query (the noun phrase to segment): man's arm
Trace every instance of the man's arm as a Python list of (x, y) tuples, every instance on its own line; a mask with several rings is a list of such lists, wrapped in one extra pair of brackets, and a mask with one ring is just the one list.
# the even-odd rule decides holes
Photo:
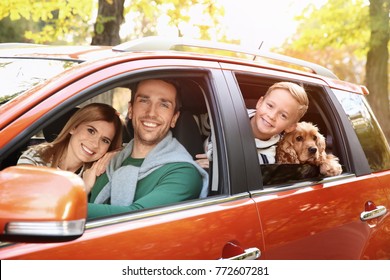
[(138, 182), (134, 202), (128, 206), (119, 206), (103, 204), (88, 204), (88, 218), (94, 218), (122, 213), (147, 208), (155, 207), (178, 202), (190, 199), (198, 198), (202, 187), (202, 179), (197, 169), (191, 163), (176, 163), (172, 164), (168, 164), (155, 171), (147, 177)]

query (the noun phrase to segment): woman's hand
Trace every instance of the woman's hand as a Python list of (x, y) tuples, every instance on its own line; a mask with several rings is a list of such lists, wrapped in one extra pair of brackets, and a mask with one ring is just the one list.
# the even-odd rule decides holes
[(96, 171), (96, 163), (98, 162), (94, 162), (92, 166), (88, 169), (83, 172), (82, 178), (83, 178), (87, 194), (87, 196), (90, 192), (93, 186), (96, 181), (96, 176), (97, 178)]
[(105, 172), (108, 165), (110, 161), (116, 153), (117, 153), (121, 150), (116, 150), (107, 153), (101, 158), (97, 161), (93, 163), (91, 167), (83, 172), (83, 176), (82, 177), (84, 181), (86, 187), (86, 191), (88, 195), (96, 181), (96, 178)]
[(115, 150), (113, 151), (107, 152), (107, 153), (92, 165), (95, 166), (95, 175), (98, 176), (99, 176), (105, 172), (108, 165), (111, 160), (120, 150)]

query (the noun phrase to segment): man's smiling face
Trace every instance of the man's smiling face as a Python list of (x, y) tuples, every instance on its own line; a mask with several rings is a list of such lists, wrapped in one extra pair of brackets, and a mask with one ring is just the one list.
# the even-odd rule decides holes
[(175, 113), (176, 99), (176, 88), (172, 85), (161, 80), (148, 80), (140, 82), (134, 100), (129, 106), (129, 110), (128, 115), (132, 122), (134, 129), (135, 144), (139, 144), (145, 146), (153, 147), (165, 137), (169, 129), (175, 125), (180, 112)]

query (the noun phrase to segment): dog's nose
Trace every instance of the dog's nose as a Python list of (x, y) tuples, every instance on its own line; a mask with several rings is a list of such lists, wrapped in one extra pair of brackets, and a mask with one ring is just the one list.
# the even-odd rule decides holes
[(315, 154), (317, 152), (317, 148), (313, 147), (309, 147), (308, 150), (310, 154)]

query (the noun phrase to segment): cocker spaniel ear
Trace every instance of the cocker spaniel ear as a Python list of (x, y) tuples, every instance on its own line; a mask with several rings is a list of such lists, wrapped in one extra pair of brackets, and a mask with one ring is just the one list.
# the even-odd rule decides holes
[(291, 163), (289, 164), (295, 163), (299, 163), (298, 155), (293, 146), (292, 140), (294, 132), (289, 134), (286, 134), (283, 139), (279, 142), (276, 148), (276, 162), (279, 163)]
[(319, 151), (319, 158), (318, 160), (320, 163), (326, 161), (327, 156), (326, 151), (326, 142), (325, 138), (322, 134), (318, 133), (317, 132), (317, 137), (316, 144)]

